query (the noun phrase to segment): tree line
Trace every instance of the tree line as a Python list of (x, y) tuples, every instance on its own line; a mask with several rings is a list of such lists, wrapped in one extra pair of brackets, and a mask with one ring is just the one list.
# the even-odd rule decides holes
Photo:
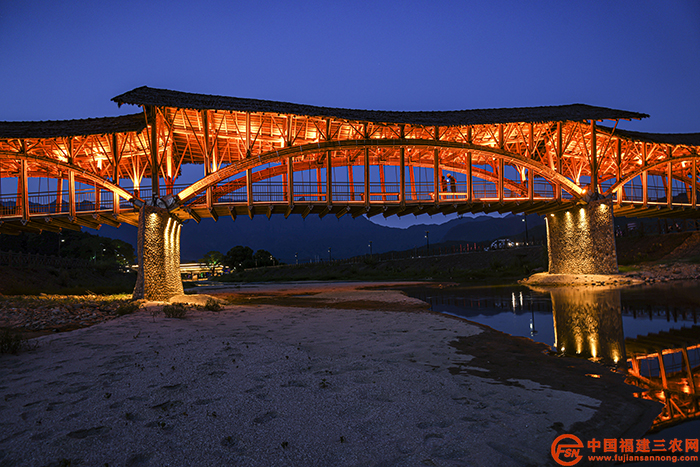
[(134, 263), (134, 249), (132, 245), (121, 240), (103, 237), (80, 231), (65, 230), (60, 233), (49, 232), (35, 233), (25, 232), (19, 235), (0, 234), (0, 251), (8, 251), (55, 256), (63, 258), (72, 258), (86, 260), (94, 264), (129, 266)]
[(281, 264), (279, 260), (272, 255), (269, 251), (261, 249), (255, 251), (249, 247), (239, 245), (232, 248), (225, 254), (218, 251), (209, 251), (198, 261), (207, 265), (213, 275), (217, 267), (227, 267), (232, 270), (239, 271), (246, 269), (258, 267), (271, 266)]

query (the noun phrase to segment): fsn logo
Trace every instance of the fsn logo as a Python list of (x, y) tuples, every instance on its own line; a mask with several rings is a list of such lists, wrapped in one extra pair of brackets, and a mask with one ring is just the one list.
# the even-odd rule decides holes
[(566, 466), (572, 466), (580, 462), (583, 457), (581, 453), (583, 448), (583, 443), (577, 436), (569, 434), (562, 434), (553, 441), (551, 448), (551, 454), (553, 458), (559, 465)]

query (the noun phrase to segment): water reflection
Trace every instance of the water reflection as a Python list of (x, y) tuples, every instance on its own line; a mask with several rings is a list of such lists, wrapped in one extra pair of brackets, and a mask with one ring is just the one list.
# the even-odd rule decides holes
[(700, 398), (698, 384), (700, 377), (700, 326), (658, 333), (626, 340), (629, 357), (629, 382), (646, 390), (639, 397), (658, 401), (664, 404), (664, 409), (654, 422), (654, 429), (660, 429), (671, 424), (700, 416)]
[(700, 416), (700, 326), (696, 326), (700, 312), (700, 296), (696, 282), (676, 283), (630, 288), (588, 288), (576, 287), (537, 288), (513, 287), (485, 288), (411, 289), (406, 292), (431, 304), (432, 310), (461, 316), (510, 334), (529, 337), (552, 346), (553, 350), (568, 356), (582, 357), (617, 366), (620, 371), (628, 371), (629, 382), (645, 390), (637, 396), (658, 401), (664, 404), (664, 410), (654, 423), (653, 429), (661, 429), (671, 424)]
[(564, 355), (588, 358), (607, 364), (617, 364), (625, 360), (625, 352), (620, 290), (613, 288), (556, 287), (542, 290), (550, 293), (552, 303), (554, 332), (555, 337), (554, 346), (558, 352)]

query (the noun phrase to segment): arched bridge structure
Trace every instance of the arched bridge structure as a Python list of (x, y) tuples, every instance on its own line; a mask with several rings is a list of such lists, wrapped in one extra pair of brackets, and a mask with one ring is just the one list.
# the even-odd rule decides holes
[[(646, 118), (646, 114), (578, 104), (560, 106), (454, 111), (403, 112), (344, 109), (188, 93), (142, 87), (113, 98), (116, 103), (140, 106), (141, 112), (129, 116), (53, 122), (0, 122), (0, 233), (13, 233), (131, 223), (145, 230), (148, 217), (159, 217), (159, 227), (178, 240), (158, 240), (174, 248), (179, 245), (179, 224), (188, 219), (284, 214), (358, 216), (493, 212), (536, 213), (548, 216), (550, 251), (569, 251), (549, 267), (557, 272), (617, 269), (610, 223), (613, 215), (699, 217), (697, 193), (699, 134), (653, 134), (618, 130), (618, 121)], [(586, 265), (577, 264), (575, 242), (596, 250)], [(606, 224), (602, 245), (595, 227), (601, 222)], [(145, 245), (146, 257), (162, 257), (162, 245), (149, 254)], [(139, 233), (139, 245), (148, 243), (147, 235)]]

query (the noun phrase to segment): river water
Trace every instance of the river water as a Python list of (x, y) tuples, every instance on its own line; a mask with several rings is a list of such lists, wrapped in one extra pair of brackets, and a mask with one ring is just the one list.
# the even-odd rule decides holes
[(650, 439), (700, 438), (700, 324), (700, 281), (676, 281), (650, 285), (612, 288), (573, 287), (533, 288), (518, 285), (483, 287), (471, 287), (463, 285), (402, 288), (407, 294), (429, 303), (433, 311), (459, 316), (515, 336), (523, 336), (545, 344), (560, 355), (592, 359), (628, 372), (628, 381), (644, 389), (640, 396), (664, 403), (664, 411), (655, 421)]
[[(465, 318), (515, 336), (524, 336), (551, 346), (556, 351), (554, 317), (551, 294), (563, 293), (564, 288), (547, 290), (543, 288), (531, 289), (524, 286), (512, 285), (510, 286), (482, 287), (454, 286), (448, 287), (419, 287), (402, 289), (409, 295), (429, 303), (433, 311), (451, 314)], [(596, 294), (594, 289), (574, 288), (571, 299), (574, 306), (578, 300), (585, 311), (589, 301), (594, 302), (602, 296), (612, 301), (610, 312), (620, 314), (624, 338), (634, 338), (652, 333), (696, 325), (700, 319), (700, 283), (695, 281), (675, 281), (660, 284), (628, 287)], [(616, 298), (619, 293), (619, 306)]]

